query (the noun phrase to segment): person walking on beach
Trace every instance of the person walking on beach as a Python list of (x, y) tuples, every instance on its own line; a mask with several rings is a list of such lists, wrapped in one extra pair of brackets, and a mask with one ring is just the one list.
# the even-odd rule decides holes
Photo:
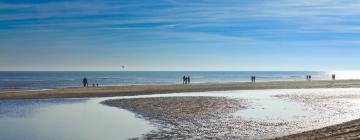
[(88, 81), (86, 77), (84, 77), (82, 81), (83, 85), (83, 87), (87, 87), (88, 85)]
[(309, 75), (309, 81), (311, 81), (311, 75)]
[(191, 79), (189, 75), (187, 78), (187, 83), (190, 84)]
[(257, 82), (256, 81), (256, 76), (254, 74), (253, 79), (253, 83)]
[(332, 80), (335, 80), (335, 74), (332, 74)]
[(309, 75), (306, 75), (306, 79), (308, 82), (309, 78)]

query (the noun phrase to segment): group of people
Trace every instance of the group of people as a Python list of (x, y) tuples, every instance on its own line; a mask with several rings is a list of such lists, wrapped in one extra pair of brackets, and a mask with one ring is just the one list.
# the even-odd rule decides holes
[(251, 82), (254, 83), (255, 83), (256, 77), (257, 76), (251, 76)]
[[(83, 85), (83, 87), (88, 87), (88, 81), (86, 77), (84, 77), (82, 81)], [(96, 84), (94, 83), (93, 82), (92, 87), (96, 87), (94, 86), (98, 87), (99, 85), (97, 82)]]
[[(184, 74), (183, 79), (183, 84), (190, 84), (191, 79), (190, 76), (185, 76)], [(84, 77), (82, 81), (83, 85), (83, 87), (88, 87), (88, 81), (86, 77)], [(255, 83), (256, 79), (256, 76), (252, 75), (251, 78), (251, 82), (254, 83)], [(306, 75), (306, 79), (307, 81), (311, 81), (312, 77), (311, 75)], [(99, 85), (98, 83), (94, 83), (93, 82), (92, 87), (98, 87)], [(332, 74), (332, 80), (335, 80), (336, 75), (334, 74)]]
[[(311, 75), (306, 75), (306, 80), (311, 81), (312, 77)], [(335, 80), (336, 76), (335, 74), (332, 74), (332, 80)]]
[(191, 79), (190, 76), (185, 76), (184, 74), (183, 79), (183, 84), (190, 84)]

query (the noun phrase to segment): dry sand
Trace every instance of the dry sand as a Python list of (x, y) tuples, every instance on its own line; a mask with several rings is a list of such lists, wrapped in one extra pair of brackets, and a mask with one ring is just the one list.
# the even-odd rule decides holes
[(60, 88), (52, 90), (40, 91), (10, 90), (0, 90), (0, 99), (33, 99), (56, 98), (72, 98), (95, 97), (100, 97), (123, 96), (136, 95), (168, 93), (185, 92), (212, 91), (234, 90), (257, 89), (285, 89), (308, 88), (339, 88), (360, 87), (360, 80), (339, 80), (335, 81), (290, 81), (270, 82), (248, 83), (209, 83), (201, 84), (181, 85), (183, 84), (175, 85), (144, 85), (122, 86), (97, 87), (81, 88)]

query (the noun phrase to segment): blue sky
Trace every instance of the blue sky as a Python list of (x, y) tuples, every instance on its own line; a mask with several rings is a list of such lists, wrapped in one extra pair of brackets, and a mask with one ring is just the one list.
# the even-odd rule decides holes
[(108, 0), (104, 1), (98, 0), (0, 0), (0, 70), (124, 70), (120, 67), (125, 65), (125, 70), (360, 70), (360, 14), (360, 1), (346, 0), (228, 0), (221, 1), (217, 0)]

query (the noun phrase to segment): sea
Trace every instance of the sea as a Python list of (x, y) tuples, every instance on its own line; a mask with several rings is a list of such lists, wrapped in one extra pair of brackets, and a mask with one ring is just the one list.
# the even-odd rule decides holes
[(191, 77), (191, 83), (216, 83), (239, 82), (249, 82), (252, 75), (256, 76), (256, 82), (281, 81), (297, 81), (306, 80), (306, 75), (311, 75), (313, 80), (331, 80), (331, 75), (336, 73), (336, 79), (360, 79), (360, 71), (0, 71), (0, 89), (49, 89), (65, 87), (78, 87), (82, 85), (82, 80), (85, 76), (88, 80), (90, 86), (97, 83), (101, 86), (115, 86), (138, 85), (149, 85), (172, 84), (181, 84), (183, 75)]

